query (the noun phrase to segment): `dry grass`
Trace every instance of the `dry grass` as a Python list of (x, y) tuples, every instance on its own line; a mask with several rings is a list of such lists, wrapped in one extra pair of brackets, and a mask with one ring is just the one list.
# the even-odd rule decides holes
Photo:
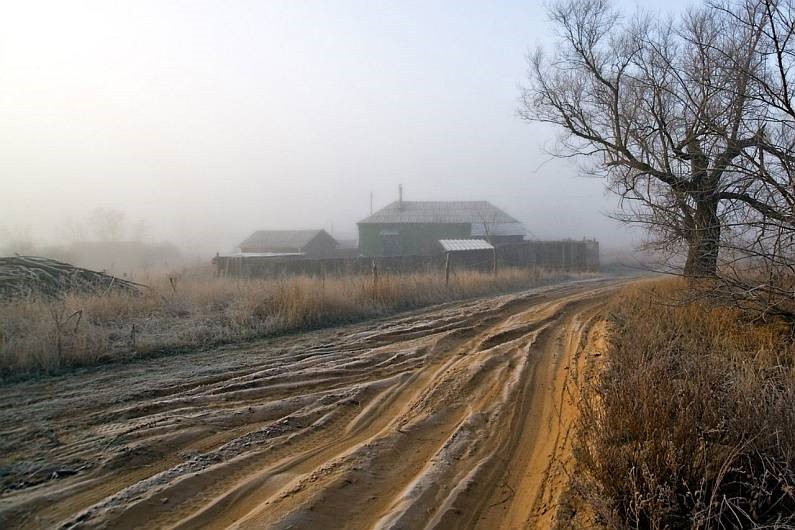
[(350, 322), (447, 301), (530, 287), (573, 276), (534, 269), (504, 269), (497, 275), (474, 272), (458, 272), (447, 287), (439, 274), (383, 275), (375, 285), (371, 277), (363, 276), (326, 278), (292, 277), (275, 280), (239, 280), (214, 277), (210, 270), (193, 269), (174, 276), (136, 279), (153, 287), (143, 295), (69, 296), (60, 301), (24, 300), (0, 306), (0, 378), (15, 377), (156, 354), (190, 350), (282, 333)]
[(608, 528), (795, 528), (795, 344), (790, 327), (781, 322), (758, 323), (738, 309), (695, 302), (676, 303), (684, 285), (674, 281), (656, 281), (625, 290), (612, 304), (610, 350), (602, 374), (582, 402), (575, 453), (580, 469), (575, 485)]

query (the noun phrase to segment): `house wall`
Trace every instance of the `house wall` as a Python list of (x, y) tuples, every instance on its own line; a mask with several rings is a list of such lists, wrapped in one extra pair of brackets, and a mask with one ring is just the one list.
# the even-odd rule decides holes
[(431, 255), (438, 252), (438, 239), (458, 239), (470, 237), (471, 227), (469, 223), (453, 224), (431, 223), (418, 223), (414, 224), (402, 223), (400, 224), (359, 224), (359, 250), (362, 255), (370, 257), (387, 255), (389, 249), (385, 248), (384, 239), (378, 234), (383, 231), (398, 232), (395, 254), (404, 256), (417, 255)]
[(332, 237), (321, 231), (317, 236), (304, 246), (303, 251), (307, 256), (316, 257), (334, 257), (338, 244)]

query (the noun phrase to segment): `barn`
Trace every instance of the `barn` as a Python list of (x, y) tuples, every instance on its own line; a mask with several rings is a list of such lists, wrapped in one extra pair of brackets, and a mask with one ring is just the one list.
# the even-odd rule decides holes
[(339, 243), (323, 229), (315, 230), (260, 230), (253, 233), (238, 245), (242, 254), (298, 255), (309, 257), (330, 257), (335, 255)]
[(519, 221), (487, 201), (408, 201), (398, 200), (357, 223), (359, 232), (359, 250), (363, 256), (431, 255), (439, 252), (439, 240), (483, 239), (494, 245), (523, 241), (526, 231)]

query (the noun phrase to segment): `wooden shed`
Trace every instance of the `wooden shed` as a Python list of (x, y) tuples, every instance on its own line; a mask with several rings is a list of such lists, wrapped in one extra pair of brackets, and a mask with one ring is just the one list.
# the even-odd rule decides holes
[(239, 244), (240, 252), (247, 254), (281, 254), (302, 255), (308, 257), (330, 257), (334, 255), (339, 243), (323, 229), (316, 230), (260, 230), (255, 232)]

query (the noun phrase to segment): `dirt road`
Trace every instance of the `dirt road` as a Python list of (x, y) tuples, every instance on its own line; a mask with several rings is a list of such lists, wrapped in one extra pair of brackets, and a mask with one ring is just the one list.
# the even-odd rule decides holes
[(604, 280), (565, 284), (501, 297), (439, 306), (382, 320), (211, 351), (89, 370), (81, 373), (0, 387), (0, 527), (53, 528), (222, 528), (547, 528), (552, 524), (565, 483), (573, 414), (571, 399), (585, 374), (589, 356), (598, 355), (604, 338), (599, 311), (618, 282)]

